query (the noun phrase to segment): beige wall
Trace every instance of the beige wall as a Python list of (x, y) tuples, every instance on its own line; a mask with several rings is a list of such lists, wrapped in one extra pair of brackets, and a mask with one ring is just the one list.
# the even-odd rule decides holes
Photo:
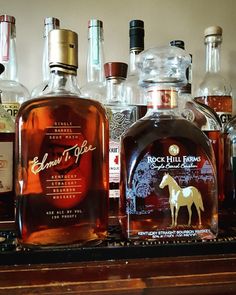
[(222, 69), (225, 77), (231, 81), (234, 97), (236, 97), (236, 0), (119, 0), (30, 0), (0, 0), (0, 13), (10, 14), (16, 17), (17, 33), (17, 45), (20, 81), (30, 90), (41, 81), (41, 65), (43, 41), (42, 35), (43, 31), (43, 21), (46, 16), (55, 16), (61, 20), (61, 27), (71, 29), (77, 32), (79, 36), (79, 82), (81, 86), (85, 81), (85, 72), (87, 45), (87, 23), (89, 18), (98, 18), (104, 22), (104, 44), (106, 61), (121, 61), (128, 62), (129, 41), (128, 32), (128, 24), (130, 20), (138, 18), (145, 21), (145, 48), (166, 44), (173, 39), (183, 39), (186, 44), (186, 49), (193, 54), (193, 85), (195, 90), (204, 73), (204, 63), (205, 55), (203, 41), (203, 32), (206, 27), (212, 25), (220, 25), (223, 29), (222, 62)]

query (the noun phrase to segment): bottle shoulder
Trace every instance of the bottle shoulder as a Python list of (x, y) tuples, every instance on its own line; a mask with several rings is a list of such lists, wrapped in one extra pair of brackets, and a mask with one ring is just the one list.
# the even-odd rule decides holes
[(105, 82), (88, 82), (80, 88), (81, 92), (84, 97), (95, 99), (101, 102), (105, 101), (106, 93), (106, 87)]
[(2, 92), (2, 102), (17, 102), (21, 104), (22, 103), (30, 98), (30, 95), (28, 89), (22, 84), (16, 81), (10, 80), (0, 80), (0, 89)]

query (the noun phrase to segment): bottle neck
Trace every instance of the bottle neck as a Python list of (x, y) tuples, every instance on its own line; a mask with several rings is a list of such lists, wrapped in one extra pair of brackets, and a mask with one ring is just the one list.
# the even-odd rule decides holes
[(16, 81), (18, 80), (17, 73), (17, 67), (16, 46), (16, 37), (15, 24), (8, 22), (1, 22), (0, 25), (0, 62), (4, 65), (5, 69), (5, 71), (0, 75), (0, 79), (5, 80), (12, 80)]
[(46, 95), (48, 94), (63, 95), (67, 95), (78, 96), (81, 94), (80, 91), (77, 81), (77, 72), (76, 70), (72, 71), (68, 71), (68, 72), (63, 69), (57, 68), (51, 68), (50, 71), (49, 83), (47, 91), (42, 94)]
[(148, 114), (158, 112), (156, 113), (161, 113), (165, 114), (172, 113), (178, 110), (178, 92), (179, 88), (161, 85), (156, 85), (154, 86), (150, 86), (146, 88)]
[(104, 77), (104, 68), (103, 70), (104, 60), (103, 39), (103, 32), (102, 28), (98, 27), (90, 27), (89, 29), (88, 44), (87, 67), (87, 82), (104, 82), (105, 78)]
[(220, 71), (220, 52), (222, 40), (222, 36), (215, 35), (217, 36), (208, 36), (205, 38), (206, 58), (206, 72), (216, 73)]
[(126, 104), (126, 102), (124, 94), (124, 85), (125, 79), (123, 78), (113, 77), (111, 78), (107, 78), (106, 81), (106, 103), (117, 104)]
[(142, 51), (142, 49), (131, 49), (129, 55), (129, 73), (132, 74), (137, 73), (137, 68), (136, 64), (138, 57), (138, 56)]
[(44, 41), (43, 54), (42, 67), (43, 81), (48, 81), (50, 76), (50, 69), (48, 61), (48, 36), (44, 36)]

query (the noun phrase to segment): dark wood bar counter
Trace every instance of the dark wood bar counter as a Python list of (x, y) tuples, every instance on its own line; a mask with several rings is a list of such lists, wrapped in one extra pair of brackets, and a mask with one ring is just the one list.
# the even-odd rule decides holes
[(19, 248), (15, 241), (15, 236), (7, 236), (5, 245), (1, 243), (0, 260), (0, 294), (14, 295), (49, 294), (164, 294), (184, 294), (188, 295), (195, 294), (236, 294), (236, 237), (234, 232), (225, 236), (224, 234), (211, 241), (153, 242), (136, 242), (122, 241), (115, 231), (105, 243), (94, 247), (47, 250), (31, 250)]

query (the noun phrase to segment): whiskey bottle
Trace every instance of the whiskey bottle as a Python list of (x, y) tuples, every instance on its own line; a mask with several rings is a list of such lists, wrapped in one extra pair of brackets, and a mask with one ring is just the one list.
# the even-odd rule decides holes
[(128, 105), (126, 99), (124, 95), (124, 85), (127, 74), (128, 65), (126, 63), (118, 62), (108, 62), (110, 63), (105, 63), (104, 68), (106, 80), (106, 100), (104, 104), (106, 108), (109, 120), (109, 128), (110, 132), (109, 149), (109, 205), (110, 203), (109, 210), (109, 219), (110, 224), (118, 223), (119, 203), (120, 193), (119, 189), (120, 179), (120, 138), (127, 128), (133, 124), (137, 119), (137, 110), (135, 106)]
[(228, 213), (225, 219), (225, 223), (226, 227), (236, 226), (236, 115), (225, 125), (224, 133), (225, 141), (225, 161), (224, 170), (225, 187), (224, 185), (225, 193), (225, 199), (224, 206)]
[(138, 59), (138, 55), (144, 50), (144, 37), (145, 33), (144, 28), (144, 22), (141, 20), (131, 20), (129, 23), (129, 64), (128, 69), (129, 69), (127, 77), (125, 84), (125, 96), (127, 99), (128, 104), (132, 105), (137, 107), (138, 113), (138, 119), (142, 117), (146, 114), (147, 109), (147, 105), (146, 101), (145, 92), (138, 84), (138, 70), (136, 64)]
[[(216, 112), (211, 108), (209, 106), (193, 100), (191, 88), (192, 76), (192, 57), (190, 54), (191, 58), (191, 63), (189, 67), (186, 72), (187, 84), (180, 88), (179, 93), (179, 107), (181, 111), (182, 116), (188, 120), (192, 122), (202, 130), (208, 137), (211, 141), (214, 150), (216, 161), (217, 172), (218, 190), (218, 207), (220, 215), (219, 220), (223, 222), (224, 220), (223, 215), (223, 204), (225, 199), (224, 190), (224, 142), (222, 130), (222, 126), (219, 118)], [(170, 46), (175, 46), (185, 50), (185, 44), (183, 40), (174, 40), (170, 42)]]
[(0, 77), (0, 86), (2, 101), (2, 105), (10, 114), (15, 121), (15, 117), (21, 104), (29, 98), (29, 93), (25, 86), (24, 86), (18, 82), (17, 71), (16, 43), (16, 38), (15, 19), (13, 16), (5, 15), (1, 15), (0, 18), (0, 63), (4, 64), (5, 70)]
[[(14, 153), (15, 133), (14, 135), (15, 127), (14, 122), (9, 113), (3, 107), (1, 101), (1, 92), (0, 95), (0, 230), (15, 230), (15, 221), (14, 223), (15, 215), (15, 205), (14, 182)], [(4, 71), (4, 67), (0, 62), (0, 76)]]
[(205, 38), (206, 60), (206, 72), (202, 82), (199, 86), (195, 99), (197, 101), (205, 104), (212, 108), (218, 115), (220, 119), (223, 127), (227, 123), (232, 116), (232, 104), (231, 87), (229, 83), (223, 76), (221, 72), (220, 65), (220, 52), (222, 40), (222, 28), (217, 26), (213, 26), (205, 29)]
[(46, 17), (44, 20), (44, 32), (43, 36), (44, 40), (43, 53), (42, 64), (42, 68), (43, 82), (38, 85), (31, 91), (31, 96), (32, 98), (41, 95), (44, 90), (48, 87), (48, 83), (50, 75), (50, 71), (48, 57), (48, 35), (51, 30), (60, 28), (60, 20), (54, 17)]
[(104, 41), (103, 30), (103, 21), (95, 19), (90, 19), (88, 23), (88, 41), (87, 64), (87, 73), (86, 71), (87, 82), (81, 89), (82, 94), (86, 97), (90, 97), (95, 99), (101, 102), (104, 101), (105, 96), (106, 92), (105, 80), (104, 71), (104, 49), (103, 45)]
[(121, 211), (120, 220), (123, 232), (126, 238), (131, 239), (161, 240), (180, 239), (210, 239), (216, 236), (218, 227), (216, 164), (213, 149), (210, 141), (202, 131), (195, 125), (181, 116), (178, 106), (178, 90), (186, 81), (186, 70), (190, 63), (190, 56), (182, 49), (168, 46), (150, 49), (142, 52), (138, 63), (141, 85), (146, 89), (148, 96), (148, 110), (146, 115), (131, 126), (121, 137)]
[(17, 171), (16, 175), (17, 219), (19, 234), (19, 242), (28, 247), (52, 247), (95, 244), (99, 243), (107, 237), (108, 215), (109, 173), (109, 132), (108, 121), (105, 110), (100, 103), (94, 100), (81, 98), (77, 82), (78, 54), (78, 42), (76, 33), (69, 30), (56, 29), (49, 32), (49, 56), (50, 76), (49, 85), (44, 95), (24, 103), (20, 109), (16, 119), (16, 155)]

